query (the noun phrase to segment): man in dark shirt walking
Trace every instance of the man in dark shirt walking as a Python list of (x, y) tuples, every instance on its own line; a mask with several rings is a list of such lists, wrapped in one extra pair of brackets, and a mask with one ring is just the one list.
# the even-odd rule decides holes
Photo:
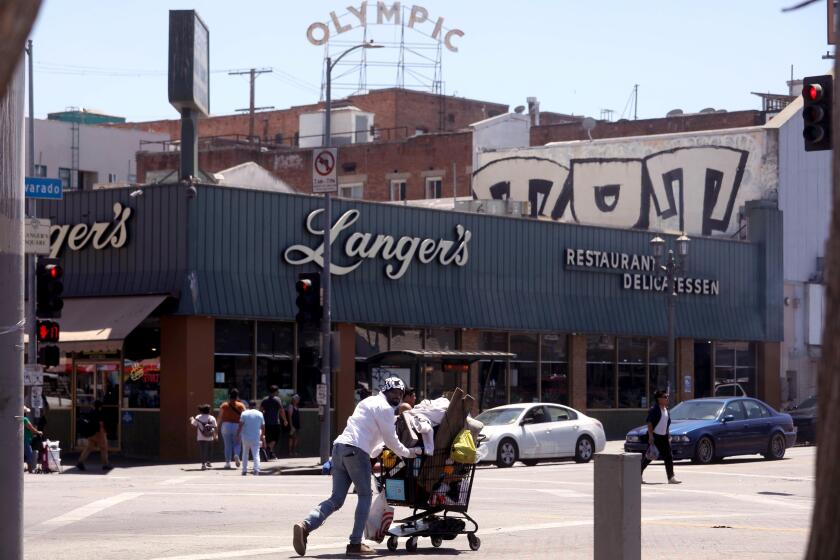
[(260, 409), (264, 415), (266, 442), (268, 446), (267, 454), (269, 459), (276, 458), (274, 451), (275, 446), (279, 440), (281, 431), (281, 422), (283, 427), (288, 427), (288, 420), (280, 398), (277, 396), (279, 388), (276, 384), (269, 387), (269, 395), (262, 400), (260, 404)]
[(88, 432), (82, 435), (87, 437), (86, 445), (82, 453), (76, 466), (80, 470), (86, 470), (85, 461), (93, 450), (99, 449), (103, 472), (108, 472), (113, 468), (108, 461), (108, 446), (107, 433), (104, 421), (101, 401), (95, 400), (93, 404), (93, 410), (86, 414), (86, 422), (90, 427)]

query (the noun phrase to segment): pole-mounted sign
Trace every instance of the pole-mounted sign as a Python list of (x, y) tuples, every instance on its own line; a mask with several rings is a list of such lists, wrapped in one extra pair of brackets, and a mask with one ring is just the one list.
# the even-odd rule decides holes
[(169, 52), (168, 95), (170, 103), (181, 112), (181, 124), (180, 179), (187, 179), (198, 175), (198, 119), (200, 115), (208, 115), (210, 110), (209, 93), (209, 32), (207, 27), (194, 10), (171, 10), (169, 22)]
[(337, 148), (321, 148), (313, 150), (312, 164), (313, 193), (328, 193), (337, 192), (338, 188), (336, 166), (338, 154)]

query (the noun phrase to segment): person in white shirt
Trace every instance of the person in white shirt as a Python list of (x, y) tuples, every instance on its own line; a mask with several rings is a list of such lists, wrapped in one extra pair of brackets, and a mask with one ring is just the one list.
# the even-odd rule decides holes
[(247, 474), (249, 454), (253, 457), (253, 474), (258, 476), (260, 472), (260, 446), (265, 444), (265, 422), (263, 413), (256, 409), (256, 401), (249, 401), (249, 409), (245, 411), (240, 415), (240, 419), (236, 437), (241, 441), (242, 449), (242, 473), (243, 477)]
[(215, 418), (210, 414), (211, 408), (209, 404), (204, 404), (198, 407), (199, 415), (190, 418), (189, 421), (196, 429), (196, 437), (200, 451), (201, 461), (201, 471), (211, 467), (210, 458), (212, 443), (218, 436), (217, 423)]
[(332, 451), (332, 493), (330, 497), (316, 506), (302, 522), (293, 526), (293, 547), (301, 557), (305, 554), (308, 535), (322, 525), (327, 518), (344, 504), (351, 483), (355, 485), (358, 498), (353, 528), (346, 551), (347, 555), (374, 555), (376, 551), (362, 542), (362, 536), (371, 505), (371, 454), (383, 442), (392, 451), (402, 457), (413, 457), (422, 453), (420, 448), (407, 449), (397, 438), (395, 423), (395, 409), (401, 402), (405, 389), (403, 381), (397, 377), (386, 378), (380, 394), (366, 398), (357, 405), (344, 430), (335, 440)]
[[(682, 483), (674, 475), (673, 457), (670, 442), (669, 428), (671, 421), (667, 405), (669, 396), (667, 392), (659, 390), (654, 395), (656, 403), (648, 412), (646, 421), (649, 445), (655, 445), (665, 464), (669, 484), (678, 484)], [(642, 474), (651, 461), (645, 455), (642, 459), (641, 469)]]

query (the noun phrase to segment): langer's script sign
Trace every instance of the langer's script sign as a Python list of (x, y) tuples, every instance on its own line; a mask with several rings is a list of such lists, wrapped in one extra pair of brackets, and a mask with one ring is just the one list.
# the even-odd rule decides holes
[[(472, 233), (459, 224), (454, 227), (458, 239), (452, 240), (403, 236), (398, 239), (391, 235), (356, 232), (349, 235), (343, 245), (344, 253), (353, 263), (345, 266), (331, 263), (330, 268), (332, 274), (340, 276), (354, 271), (367, 259), (380, 258), (389, 262), (385, 267), (386, 276), (390, 279), (396, 280), (401, 278), (415, 259), (424, 264), (428, 264), (436, 261), (445, 266), (452, 264), (465, 267), (469, 259), (468, 246)], [(289, 265), (298, 266), (312, 262), (323, 268), (324, 242), (314, 248), (304, 245), (291, 245), (284, 253), (284, 259)], [(342, 214), (331, 227), (331, 240), (335, 245), (340, 234), (352, 226), (360, 218), (360, 211), (353, 209)], [(315, 226), (315, 220), (324, 213), (323, 209), (316, 209), (309, 214), (306, 220), (306, 230), (314, 236), (323, 238), (324, 230)]]
[(83, 250), (90, 242), (95, 250), (100, 250), (110, 247), (118, 249), (123, 247), (128, 239), (127, 222), (132, 215), (132, 209), (118, 202), (113, 205), (113, 219), (109, 222), (96, 222), (90, 225), (82, 223), (71, 225), (52, 225), (50, 232), (50, 257), (54, 258), (58, 257), (65, 245), (70, 249), (76, 251)]

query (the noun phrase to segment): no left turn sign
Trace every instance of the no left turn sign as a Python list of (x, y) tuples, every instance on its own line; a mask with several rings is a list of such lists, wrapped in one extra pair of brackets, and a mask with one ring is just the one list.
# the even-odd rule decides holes
[(313, 192), (318, 193), (333, 192), (337, 192), (337, 176), (336, 172), (337, 152), (337, 148), (320, 148), (313, 151), (313, 157), (312, 161), (313, 165), (312, 175), (313, 179)]

